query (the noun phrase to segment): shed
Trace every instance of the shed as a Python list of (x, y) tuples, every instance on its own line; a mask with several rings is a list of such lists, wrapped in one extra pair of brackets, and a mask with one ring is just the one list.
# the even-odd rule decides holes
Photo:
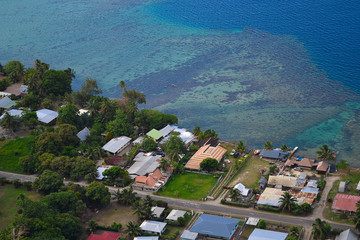
[(26, 85), (21, 85), (18, 91), (18, 94), (24, 96), (22, 95), (26, 95), (28, 92), (28, 86)]
[(47, 124), (51, 122), (57, 118), (58, 117), (58, 113), (55, 111), (54, 111), (47, 109), (42, 109), (37, 111), (36, 112), (37, 116), (39, 121), (43, 123)]
[(288, 234), (288, 233), (279, 232), (275, 231), (261, 229), (255, 228), (253, 232), (250, 235), (248, 239), (249, 240), (284, 240), (287, 238)]
[[(20, 117), (18, 118), (22, 117), (23, 113), (23, 112), (22, 110), (12, 109), (6, 112), (8, 113), (8, 114), (13, 117)], [(5, 112), (0, 118), (1, 119), (5, 116)]]
[(242, 196), (247, 196), (249, 192), (250, 189), (246, 188), (243, 184), (239, 183), (236, 185), (235, 185), (233, 189), (235, 189), (239, 191)]
[(146, 134), (146, 135), (152, 138), (157, 141), (162, 137), (163, 137), (163, 133), (155, 129), (153, 129)]
[(132, 142), (132, 144), (141, 144), (143, 141), (144, 137), (142, 136), (139, 137)]
[(160, 235), (163, 233), (167, 224), (167, 223), (162, 222), (154, 221), (145, 220), (140, 226), (141, 230), (146, 232), (153, 233)]
[(16, 102), (12, 100), (7, 96), (6, 96), (0, 99), (0, 108), (2, 108), (7, 109), (12, 107), (17, 104), (16, 103)]
[(191, 232), (188, 230), (184, 230), (184, 231), (181, 236), (181, 240), (195, 240), (197, 238), (198, 234), (199, 233)]
[(246, 223), (247, 225), (256, 226), (257, 226), (258, 223), (260, 219), (258, 218), (249, 217), (249, 218)]
[(325, 174), (327, 171), (329, 167), (329, 164), (327, 162), (323, 161), (321, 161), (318, 165), (316, 169), (317, 172), (321, 174)]
[(265, 188), (267, 183), (267, 179), (263, 177), (262, 176), (258, 182), (259, 185), (261, 189), (264, 189)]
[(341, 193), (345, 192), (346, 183), (343, 181), (341, 181), (339, 185), (339, 186), (338, 192), (342, 192)]
[(179, 217), (184, 217), (186, 213), (186, 211), (181, 210), (177, 210), (173, 209), (166, 218), (166, 220), (168, 220), (177, 221)]
[(102, 149), (109, 152), (113, 154), (115, 154), (121, 151), (129, 145), (131, 141), (131, 138), (125, 136), (121, 136), (121, 137), (114, 138), (112, 139), (102, 147)]
[(155, 216), (153, 217), (160, 218), (161, 214), (164, 212), (165, 208), (161, 207), (158, 207), (156, 206), (151, 208), (152, 214)]
[(84, 129), (79, 132), (78, 132), (77, 136), (80, 140), (81, 141), (85, 141), (88, 136), (90, 136), (90, 131), (86, 126)]

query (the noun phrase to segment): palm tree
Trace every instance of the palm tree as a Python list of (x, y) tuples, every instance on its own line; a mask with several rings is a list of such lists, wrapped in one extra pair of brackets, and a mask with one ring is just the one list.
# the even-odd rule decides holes
[(280, 148), (282, 152), (285, 152), (289, 150), (289, 149), (286, 144), (283, 144)]
[(195, 126), (195, 127), (192, 132), (195, 136), (197, 136), (201, 133), (201, 129), (200, 126)]
[(358, 213), (357, 212), (353, 220), (353, 221), (355, 225), (354, 224), (354, 229), (358, 230), (359, 232), (360, 230), (360, 214)]
[(280, 201), (281, 205), (280, 208), (289, 212), (294, 208), (296, 201), (296, 199), (292, 197), (292, 195), (287, 191), (281, 196)]
[(229, 195), (232, 201), (237, 201), (237, 199), (238, 199), (240, 195), (239, 191), (235, 190), (237, 189), (232, 189), (231, 188), (230, 193)]
[(154, 200), (148, 195), (146, 195), (146, 196), (143, 200), (144, 205), (150, 207), (152, 207), (154, 202)]
[(297, 240), (300, 234), (299, 229), (297, 226), (296, 226), (294, 226), (290, 228), (290, 234), (289, 234), (290, 236), (296, 238)]
[(164, 172), (166, 172), (171, 165), (171, 161), (169, 159), (163, 158), (162, 158), (160, 162), (160, 169)]
[(138, 200), (134, 202), (133, 201), (132, 207), (133, 211), (132, 214), (137, 216), (138, 219), (141, 219), (143, 207), (144, 207), (142, 203), (142, 201)]
[(329, 234), (331, 230), (331, 226), (325, 221), (320, 220), (322, 219), (317, 218), (316, 217), (315, 222), (312, 226), (312, 231), (313, 239), (318, 240), (324, 240)]
[(333, 150), (330, 148), (329, 148), (327, 144), (323, 144), (325, 145), (320, 146), (318, 151), (316, 152), (318, 156), (318, 158), (325, 160), (335, 160), (335, 155), (334, 157)]
[(7, 111), (4, 116), (0, 121), (0, 125), (9, 131), (14, 135), (14, 129), (20, 127), (21, 123), (21, 119), (18, 117), (11, 116)]
[(126, 230), (125, 230), (127, 233), (129, 239), (130, 239), (135, 236), (138, 236), (142, 234), (142, 231), (139, 225), (140, 224), (138, 224), (134, 222), (130, 221), (126, 226)]
[(272, 150), (273, 148), (272, 142), (270, 141), (266, 141), (263, 147), (264, 147), (265, 150)]
[(246, 151), (246, 146), (242, 141), (239, 141), (238, 145), (237, 143), (237, 150), (241, 152), (242, 153)]
[(150, 220), (154, 218), (154, 215), (151, 209), (151, 207), (146, 207), (142, 209), (141, 214), (140, 220)]
[(115, 196), (118, 201), (119, 202), (126, 205), (131, 205), (136, 199), (136, 193), (133, 192), (133, 189), (128, 189), (124, 188), (119, 194), (119, 191), (115, 193)]

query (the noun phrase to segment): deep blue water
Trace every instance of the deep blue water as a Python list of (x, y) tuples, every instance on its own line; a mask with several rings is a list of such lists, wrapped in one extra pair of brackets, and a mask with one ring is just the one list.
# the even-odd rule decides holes
[(243, 0), (228, 0), (224, 1), (214, 0), (166, 0), (155, 5), (152, 9), (153, 13), (164, 20), (189, 26), (212, 29), (240, 30), (246, 27), (251, 27), (267, 31), (274, 34), (281, 34), (292, 35), (304, 43), (306, 47), (319, 67), (326, 71), (331, 79), (343, 82), (346, 85), (360, 92), (360, 31), (359, 27), (360, 21), (360, 1), (354, 0), (345, 1), (337, 0), (325, 0), (321, 1), (303, 0), (281, 1), (282, 0), (265, 1)]

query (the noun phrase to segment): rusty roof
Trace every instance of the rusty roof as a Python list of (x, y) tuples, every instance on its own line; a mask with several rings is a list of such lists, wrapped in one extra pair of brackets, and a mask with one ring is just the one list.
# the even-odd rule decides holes
[(338, 192), (335, 197), (332, 205), (332, 209), (344, 211), (355, 212), (357, 207), (356, 208), (356, 204), (360, 201), (360, 196), (349, 195), (343, 194), (339, 194)]

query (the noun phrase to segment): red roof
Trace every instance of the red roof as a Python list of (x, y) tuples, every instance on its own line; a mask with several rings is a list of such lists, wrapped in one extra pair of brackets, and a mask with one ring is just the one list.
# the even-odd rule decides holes
[(343, 194), (336, 194), (336, 195), (333, 202), (332, 209), (339, 210), (343, 211), (356, 212), (356, 205), (360, 200), (360, 196), (349, 195)]
[(111, 232), (103, 232), (103, 234), (101, 235), (92, 234), (86, 239), (89, 240), (117, 240), (120, 236), (120, 234)]

